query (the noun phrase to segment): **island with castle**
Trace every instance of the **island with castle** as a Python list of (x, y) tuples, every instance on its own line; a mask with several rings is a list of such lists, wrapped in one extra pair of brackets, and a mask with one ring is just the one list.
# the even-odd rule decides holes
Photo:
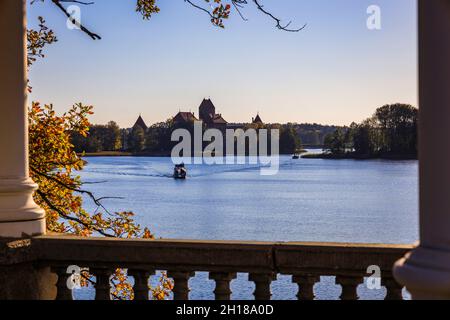
[[(198, 109), (198, 119), (193, 112), (189, 112), (179, 111), (172, 119), (174, 127), (184, 127), (189, 125), (196, 121), (202, 121), (206, 128), (211, 129), (217, 129), (221, 131), (225, 131), (227, 129), (235, 129), (242, 128), (242, 129), (246, 127), (246, 123), (229, 123), (223, 118), (222, 114), (216, 113), (216, 108), (211, 99), (203, 99)], [(139, 116), (132, 128), (130, 130), (134, 130), (139, 127), (146, 131), (149, 129), (141, 115)], [(252, 124), (256, 124), (263, 125), (259, 112), (251, 121)]]
[(280, 124), (263, 122), (259, 112), (249, 122), (235, 123), (228, 122), (221, 113), (217, 113), (216, 107), (210, 98), (204, 98), (199, 105), (197, 115), (190, 111), (180, 111), (168, 120), (148, 125), (140, 114), (131, 128), (121, 128), (112, 120), (106, 125), (91, 125), (88, 137), (74, 135), (72, 141), (77, 152), (86, 156), (169, 156), (173, 147), (176, 142), (171, 141), (172, 132), (176, 129), (182, 128), (192, 130), (195, 122), (201, 121), (204, 130), (209, 129), (218, 129), (224, 134), (228, 128), (234, 130), (240, 129), (245, 130), (250, 128), (259, 129), (271, 129), (275, 128), (280, 130), (280, 154), (292, 154), (299, 151), (304, 147), (321, 147), (324, 141), (324, 137), (338, 128), (337, 126), (325, 126), (317, 124), (300, 124), (294, 123)]

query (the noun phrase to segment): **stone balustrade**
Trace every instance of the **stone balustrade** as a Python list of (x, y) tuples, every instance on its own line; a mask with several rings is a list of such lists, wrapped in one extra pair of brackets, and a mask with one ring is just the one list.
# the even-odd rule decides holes
[[(40, 236), (27, 240), (4, 242), (0, 267), (4, 269), (9, 267), (12, 280), (15, 272), (23, 272), (24, 265), (36, 273), (37, 280), (29, 283), (39, 286), (40, 297), (36, 295), (30, 298), (45, 299), (72, 299), (72, 293), (67, 286), (67, 266), (72, 265), (89, 268), (89, 272), (96, 277), (96, 300), (110, 300), (110, 276), (116, 268), (125, 268), (134, 279), (135, 300), (145, 300), (149, 298), (148, 282), (150, 277), (157, 270), (165, 270), (174, 281), (173, 295), (175, 300), (185, 300), (189, 298), (189, 280), (197, 271), (208, 272), (210, 279), (215, 281), (214, 295), (217, 300), (229, 300), (232, 294), (230, 284), (238, 273), (248, 273), (250, 281), (255, 283), (254, 297), (258, 300), (267, 300), (271, 298), (270, 286), (278, 274), (292, 275), (292, 282), (298, 285), (298, 299), (314, 300), (314, 284), (320, 281), (320, 276), (335, 276), (337, 284), (342, 286), (341, 299), (358, 299), (357, 288), (367, 276), (367, 266), (376, 265), (381, 269), (382, 283), (387, 289), (386, 299), (402, 299), (402, 287), (397, 284), (392, 275), (393, 263), (411, 250), (413, 246), (325, 243), (220, 241), (119, 239), (97, 238), (82, 238), (70, 236)], [(12, 296), (3, 289), (5, 298), (18, 298)]]

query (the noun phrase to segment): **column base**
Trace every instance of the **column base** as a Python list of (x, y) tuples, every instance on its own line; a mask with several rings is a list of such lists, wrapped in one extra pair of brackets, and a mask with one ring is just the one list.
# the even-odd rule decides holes
[(419, 246), (403, 258), (396, 262), (394, 266), (393, 273), (395, 278), (400, 284), (404, 285), (411, 294), (413, 299), (418, 300), (450, 300), (450, 251), (421, 247)]
[(4, 222), (0, 222), (0, 237), (9, 238), (21, 238), (41, 235), (45, 234), (46, 228), (45, 219), (40, 219), (38, 220), (30, 221)]
[(45, 234), (46, 227), (45, 224), (45, 211), (36, 204), (33, 199), (33, 193), (38, 187), (30, 178), (20, 179), (0, 178), (0, 237), (7, 237), (20, 238), (26, 236), (40, 235)]

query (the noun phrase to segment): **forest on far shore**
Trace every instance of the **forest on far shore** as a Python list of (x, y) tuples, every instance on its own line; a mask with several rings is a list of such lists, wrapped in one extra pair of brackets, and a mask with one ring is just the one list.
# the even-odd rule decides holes
[[(87, 137), (75, 134), (72, 135), (72, 142), (77, 153), (127, 152), (134, 153), (143, 153), (166, 154), (171, 150), (170, 135), (175, 128), (169, 120), (164, 122), (156, 123), (151, 126), (146, 130), (141, 130), (138, 128), (120, 128), (116, 121), (111, 121), (105, 125), (91, 125)], [(282, 153), (293, 153), (302, 148), (322, 148), (327, 135), (342, 127), (317, 124), (306, 124), (289, 123), (287, 124), (278, 124), (262, 125), (265, 127), (275, 127), (280, 128), (280, 148)], [(247, 128), (253, 126), (250, 124), (242, 124), (243, 128)]]
[(418, 149), (418, 109), (408, 104), (393, 104), (381, 107), (376, 110), (373, 116), (360, 123), (353, 123), (348, 127), (338, 128), (333, 132), (328, 134), (324, 140), (324, 153), (316, 155), (307, 155), (304, 157), (313, 158), (355, 158), (359, 159), (370, 158), (413, 159), (417, 159)]
[[(280, 130), (280, 154), (289, 154), (298, 152), (306, 148), (322, 148), (324, 153), (304, 156), (312, 158), (377, 158), (381, 157), (400, 158), (417, 158), (417, 131), (418, 109), (410, 105), (404, 104), (392, 104), (379, 107), (372, 116), (358, 124), (354, 122), (348, 126), (335, 126), (331, 125), (290, 123), (284, 124), (238, 124), (243, 129), (253, 128), (257, 130), (262, 128), (271, 129), (276, 128)], [(85, 137), (75, 133), (71, 137), (76, 153), (127, 152), (131, 154), (164, 155), (169, 155), (171, 150), (176, 143), (171, 141), (171, 133), (179, 127), (170, 119), (164, 122), (156, 123), (145, 129), (135, 125), (133, 128), (120, 128), (115, 121), (111, 121), (105, 125), (90, 125), (89, 134)], [(191, 130), (192, 124), (187, 124), (186, 129)]]

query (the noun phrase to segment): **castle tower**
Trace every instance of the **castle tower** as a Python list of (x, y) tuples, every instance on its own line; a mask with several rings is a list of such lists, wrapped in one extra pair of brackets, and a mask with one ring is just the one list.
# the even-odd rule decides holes
[(140, 127), (145, 131), (147, 131), (148, 127), (145, 122), (141, 116), (140, 114), (139, 116), (132, 128)]

